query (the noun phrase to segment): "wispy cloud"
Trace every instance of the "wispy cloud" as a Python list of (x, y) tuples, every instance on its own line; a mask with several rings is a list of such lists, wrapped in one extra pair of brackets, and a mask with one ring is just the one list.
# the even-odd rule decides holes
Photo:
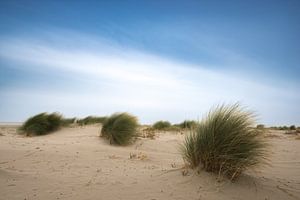
[[(295, 108), (296, 102), (300, 100), (300, 96), (296, 93), (295, 88), (287, 89), (282, 89), (262, 82), (249, 80), (243, 76), (236, 77), (229, 71), (225, 73), (211, 70), (205, 65), (194, 65), (165, 58), (119, 45), (112, 41), (76, 33), (67, 33), (56, 31), (41, 37), (11, 37), (0, 40), (0, 55), (5, 63), (15, 63), (14, 67), (30, 71), (55, 71), (59, 74), (66, 73), (75, 77), (80, 77), (85, 81), (74, 81), (71, 89), (66, 91), (66, 86), (62, 85), (55, 88), (28, 88), (20, 86), (4, 88), (1, 92), (1, 104), (0, 111), (3, 121), (8, 114), (11, 119), (23, 120), (30, 114), (43, 111), (61, 111), (67, 115), (108, 114), (117, 111), (128, 111), (138, 115), (143, 122), (151, 122), (164, 118), (174, 122), (189, 118), (195, 119), (205, 113), (210, 106), (219, 103), (240, 101), (252, 109), (257, 110), (264, 123), (283, 123), (299, 121), (299, 109)], [(19, 101), (26, 102), (26, 107)]]

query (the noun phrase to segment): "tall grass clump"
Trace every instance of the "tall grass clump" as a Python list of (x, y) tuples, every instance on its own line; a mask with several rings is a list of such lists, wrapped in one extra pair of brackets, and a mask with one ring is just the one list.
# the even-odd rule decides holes
[(201, 121), (196, 129), (191, 134), (186, 136), (185, 140), (182, 146), (182, 152), (184, 160), (193, 168), (200, 167), (204, 168), (207, 171), (227, 176), (232, 180), (238, 177), (246, 169), (254, 167), (264, 161), (265, 161), (266, 151), (266, 144), (263, 139), (263, 138), (256, 129), (252, 128), (254, 124), (254, 115), (250, 112), (244, 110), (237, 104), (225, 106), (226, 105), (219, 106), (209, 112), (206, 118)]
[(161, 130), (170, 128), (171, 127), (171, 123), (168, 121), (158, 121), (154, 123), (152, 127), (155, 129)]
[(105, 137), (112, 143), (119, 145), (125, 145), (130, 143), (137, 134), (138, 121), (136, 117), (131, 115), (127, 113), (116, 113), (107, 118), (104, 122), (103, 125), (101, 132), (101, 136)]
[(62, 124), (62, 117), (60, 114), (56, 113), (49, 114), (45, 113), (40, 113), (26, 120), (21, 127), (20, 130), (27, 135), (43, 135), (56, 130), (59, 129)]

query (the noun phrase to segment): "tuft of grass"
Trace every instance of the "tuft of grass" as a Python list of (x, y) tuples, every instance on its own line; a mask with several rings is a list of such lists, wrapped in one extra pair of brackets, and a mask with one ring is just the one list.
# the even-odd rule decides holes
[(133, 138), (137, 136), (137, 133), (138, 121), (136, 117), (131, 115), (127, 113), (116, 113), (107, 118), (104, 122), (103, 125), (101, 132), (101, 136), (106, 138), (109, 139), (110, 143), (113, 143), (119, 145), (124, 145), (128, 144), (132, 142)]
[(210, 111), (206, 118), (201, 121), (196, 129), (186, 136), (185, 140), (182, 146), (182, 154), (184, 159), (192, 168), (201, 167), (207, 171), (227, 176), (232, 180), (236, 179), (244, 170), (254, 167), (266, 160), (266, 144), (262, 135), (255, 129), (251, 128), (254, 124), (254, 115), (250, 112), (243, 109), (237, 104), (232, 105), (226, 105), (218, 106)]
[(20, 130), (27, 135), (43, 135), (56, 130), (59, 129), (62, 124), (62, 117), (60, 114), (56, 113), (49, 114), (45, 113), (40, 113), (26, 120), (21, 127)]
[(195, 129), (197, 126), (197, 122), (193, 120), (186, 120), (181, 123), (177, 125), (179, 126), (179, 127), (183, 129)]
[(80, 125), (87, 125), (99, 123), (104, 123), (104, 121), (105, 121), (107, 117), (102, 117), (92, 116), (88, 116), (88, 117), (81, 119), (80, 119), (76, 122)]
[(155, 129), (161, 130), (170, 128), (171, 127), (171, 123), (168, 121), (158, 121), (154, 123), (152, 127)]

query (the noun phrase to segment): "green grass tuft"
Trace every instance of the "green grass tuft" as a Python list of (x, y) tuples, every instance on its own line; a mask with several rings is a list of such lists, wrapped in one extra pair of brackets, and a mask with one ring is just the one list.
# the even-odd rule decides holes
[(119, 145), (124, 145), (128, 144), (132, 142), (133, 138), (137, 136), (137, 132), (138, 122), (136, 117), (131, 115), (127, 113), (116, 113), (107, 118), (103, 124), (103, 126), (101, 132), (101, 136), (105, 137), (112, 143)]
[(161, 130), (170, 128), (171, 127), (171, 123), (167, 121), (158, 121), (154, 123), (152, 127), (155, 129)]
[(27, 135), (43, 135), (56, 130), (59, 129), (62, 124), (62, 117), (60, 114), (56, 113), (49, 114), (45, 113), (41, 113), (32, 117), (31, 117), (24, 122), (20, 129), (21, 131)]
[(254, 167), (266, 160), (266, 144), (263, 138), (256, 129), (251, 128), (254, 124), (254, 116), (251, 112), (245, 111), (237, 104), (233, 105), (225, 106), (219, 106), (211, 110), (205, 119), (200, 122), (196, 130), (192, 131), (191, 134), (187, 135), (182, 146), (182, 154), (184, 159), (192, 168), (201, 167), (207, 171), (216, 173), (220, 175), (222, 174), (228, 176), (232, 181), (236, 178), (245, 170)]

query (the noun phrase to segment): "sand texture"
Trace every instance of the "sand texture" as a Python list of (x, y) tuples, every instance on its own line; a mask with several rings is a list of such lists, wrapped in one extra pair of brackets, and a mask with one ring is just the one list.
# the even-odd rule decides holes
[(237, 199), (288, 200), (300, 199), (300, 138), (296, 135), (287, 135), (280, 131), (268, 133), (266, 137), (270, 144), (270, 166), (259, 169), (255, 172), (249, 171), (233, 183), (225, 179), (220, 180), (216, 176), (203, 171), (198, 172), (184, 168), (183, 161), (179, 152), (179, 145), (183, 139), (183, 135), (174, 133), (162, 132), (154, 139), (140, 138), (132, 145), (124, 147), (113, 146), (99, 136), (101, 125), (94, 125), (82, 127), (64, 128), (54, 133), (48, 135), (35, 137), (25, 137), (16, 133), (16, 126), (6, 126), (0, 125), (0, 200), (66, 199), (75, 200), (104, 199), (152, 200), (183, 199), (196, 200), (200, 199), (207, 200), (219, 199), (226, 200)]

